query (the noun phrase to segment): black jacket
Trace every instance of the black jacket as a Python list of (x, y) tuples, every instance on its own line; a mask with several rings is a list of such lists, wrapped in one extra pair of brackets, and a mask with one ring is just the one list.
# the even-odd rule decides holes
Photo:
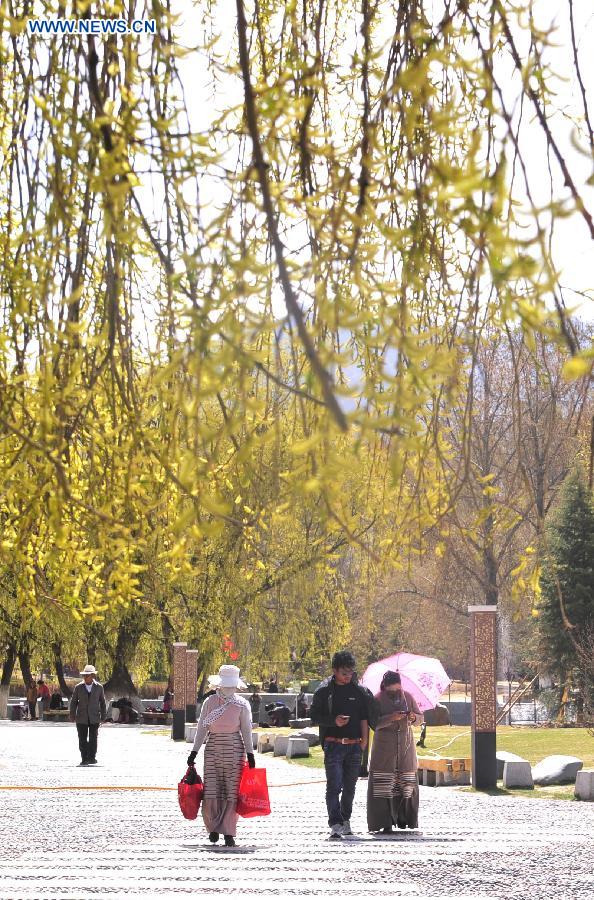
[[(322, 682), (314, 693), (309, 715), (313, 724), (319, 725), (320, 744), (323, 744), (328, 728), (334, 727), (336, 716), (333, 712), (333, 698), (335, 682), (333, 675)], [(370, 727), (374, 726), (374, 719), (373, 710), (369, 707), (375, 702), (372, 694), (365, 688), (358, 684), (354, 683), (352, 685), (362, 696), (368, 710), (368, 719)]]

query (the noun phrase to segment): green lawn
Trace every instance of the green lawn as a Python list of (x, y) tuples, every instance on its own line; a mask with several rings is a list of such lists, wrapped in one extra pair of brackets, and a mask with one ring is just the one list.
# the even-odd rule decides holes
[[(497, 732), (497, 749), (512, 752), (526, 759), (533, 765), (545, 757), (554, 754), (573, 755), (583, 760), (585, 768), (594, 767), (594, 738), (585, 728), (539, 728), (515, 726), (499, 726)], [(453, 757), (470, 757), (470, 728), (444, 726), (427, 728), (426, 750), (418, 748), (419, 755), (430, 756), (434, 753), (440, 756)]]
[[(497, 748), (515, 753), (526, 759), (533, 765), (546, 756), (559, 754), (576, 756), (584, 761), (584, 768), (594, 768), (594, 738), (585, 728), (543, 728), (499, 726), (497, 733)], [(418, 748), (418, 755), (423, 756), (470, 757), (470, 728), (456, 726), (428, 727), (425, 749)], [(323, 768), (323, 754), (320, 747), (314, 747), (309, 758), (293, 760), (296, 764)], [(415, 738), (419, 737), (420, 729), (414, 728)]]

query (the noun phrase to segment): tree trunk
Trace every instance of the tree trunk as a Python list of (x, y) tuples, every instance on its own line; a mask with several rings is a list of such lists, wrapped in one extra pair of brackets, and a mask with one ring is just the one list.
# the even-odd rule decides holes
[(11, 644), (7, 647), (2, 669), (2, 674), (0, 680), (0, 685), (9, 687), (17, 657), (17, 653), (16, 646)]
[(10, 683), (17, 655), (16, 648), (13, 644), (8, 646), (2, 668), (2, 673), (0, 681), (0, 719), (7, 719), (7, 707), (10, 688)]
[(120, 658), (115, 661), (110, 677), (104, 685), (105, 693), (111, 696), (130, 696), (139, 695), (128, 669), (124, 661)]
[(52, 645), (52, 651), (53, 651), (56, 674), (61, 691), (64, 696), (70, 697), (72, 693), (72, 689), (68, 685), (65, 680), (63, 664), (61, 656), (61, 644), (57, 642)]
[(28, 651), (21, 651), (17, 653), (20, 665), (21, 672), (26, 689), (33, 679), (30, 664), (30, 657)]
[(87, 663), (96, 666), (97, 650), (97, 645), (93, 637), (89, 636), (87, 640)]

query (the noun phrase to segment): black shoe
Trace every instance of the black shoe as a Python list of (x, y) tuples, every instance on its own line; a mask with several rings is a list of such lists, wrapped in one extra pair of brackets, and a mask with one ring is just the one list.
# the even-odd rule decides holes
[(83, 760), (79, 763), (79, 767), (85, 767), (89, 765), (88, 761), (84, 760)]
[(88, 759), (87, 764), (88, 764), (92, 765), (97, 764), (97, 760), (94, 758), (89, 760)]
[(393, 832), (393, 830), (391, 826), (387, 827), (385, 827), (381, 829), (381, 833), (384, 834), (392, 834)]
[(209, 833), (209, 841), (214, 844), (218, 842), (219, 838), (219, 833), (217, 832), (213, 832)]
[(224, 835), (224, 838), (225, 846), (229, 847), (233, 847), (237, 845), (236, 844), (233, 836), (229, 835)]

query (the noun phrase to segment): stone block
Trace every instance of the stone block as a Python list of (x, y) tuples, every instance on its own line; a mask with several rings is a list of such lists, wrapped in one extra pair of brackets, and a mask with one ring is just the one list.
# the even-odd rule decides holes
[(296, 718), (289, 720), (289, 727), (293, 729), (300, 729), (309, 727), (312, 723), (310, 718)]
[(583, 767), (583, 761), (575, 757), (563, 755), (552, 755), (542, 760), (534, 767), (532, 772), (534, 783), (542, 786), (550, 785), (575, 783), (577, 774)]
[(260, 732), (256, 731), (252, 731), (252, 739), (253, 749), (257, 751), (258, 741), (260, 736)]
[(307, 738), (293, 737), (289, 737), (286, 755), (287, 758), (304, 757), (308, 757), (310, 753), (309, 743)]
[(594, 770), (581, 770), (577, 773), (575, 787), (575, 798), (578, 800), (594, 802)]
[(267, 732), (259, 735), (257, 746), (257, 752), (262, 753), (273, 752), (274, 748), (274, 739), (278, 736), (274, 733)]
[(317, 730), (312, 728), (308, 728), (301, 731), (295, 736), (302, 737), (307, 739), (311, 748), (313, 746), (318, 746), (320, 743), (319, 734)]
[(197, 728), (196, 724), (187, 723), (185, 726), (185, 738), (186, 742), (193, 743), (195, 738)]
[(506, 751), (497, 751), (496, 757), (497, 761), (497, 779), (499, 780), (503, 778), (503, 774), (505, 762), (519, 762), (526, 761), (525, 759), (513, 753)]
[(438, 703), (433, 709), (426, 710), (424, 714), (424, 720), (428, 726), (444, 726), (450, 724), (450, 714), (448, 708), (442, 704)]
[(274, 742), (274, 747), (273, 754), (276, 758), (276, 756), (286, 756), (288, 747), (289, 735), (276, 735)]
[(503, 776), (503, 786), (506, 788), (533, 788), (534, 786), (531, 767), (529, 761), (506, 761), (504, 765)]
[(471, 785), (471, 775), (470, 771), (465, 771), (447, 772), (443, 773), (443, 785), (447, 786), (450, 785)]

